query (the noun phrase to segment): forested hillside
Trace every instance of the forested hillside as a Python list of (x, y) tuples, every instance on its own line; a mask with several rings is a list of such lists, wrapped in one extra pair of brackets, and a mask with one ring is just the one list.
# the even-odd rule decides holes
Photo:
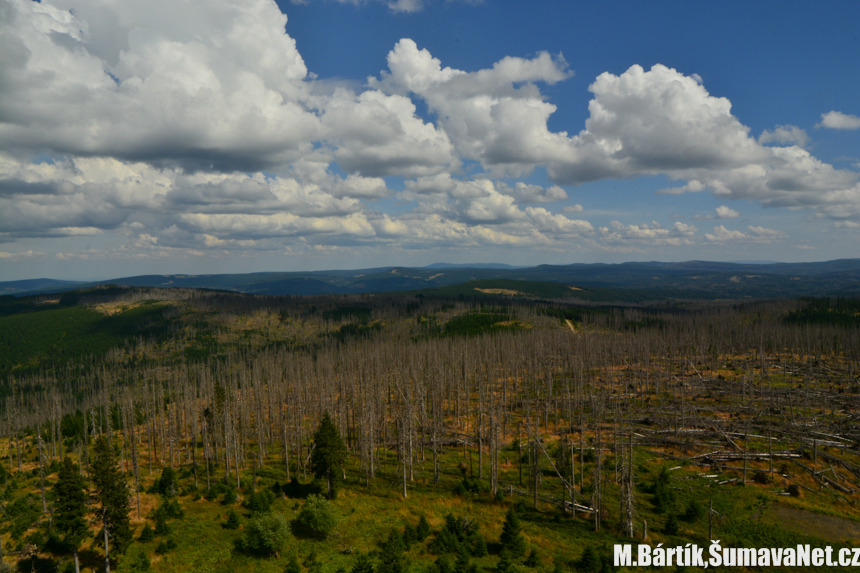
[(139, 287), (212, 289), (273, 296), (288, 295), (348, 294), (417, 291), (465, 285), (471, 281), (550, 283), (544, 289), (575, 287), (601, 291), (600, 298), (592, 299), (587, 292), (579, 294), (587, 300), (616, 301), (620, 300), (711, 299), (736, 299), (785, 298), (805, 296), (857, 296), (860, 292), (860, 259), (842, 259), (832, 261), (801, 263), (729, 263), (702, 261), (670, 262), (632, 262), (617, 264), (542, 265), (517, 268), (500, 265), (431, 265), (427, 267), (388, 267), (364, 269), (205, 275), (146, 275), (116, 278), (85, 284), (45, 279), (26, 281), (0, 282), (0, 294), (24, 294), (42, 292), (57, 292), (96, 286), (115, 285)]
[[(613, 542), (706, 546), (720, 538), (723, 547), (853, 546), (860, 537), (860, 378), (860, 334), (857, 299), (814, 299), (748, 302), (593, 303), (562, 298), (551, 287), (480, 283), (456, 292), (298, 297), (268, 297), (186, 289), (91, 288), (62, 298), (49, 295), (14, 300), (0, 317), (0, 336), (4, 337), (0, 453), (3, 561), (28, 571), (73, 570), (76, 550), (82, 570), (104, 571), (106, 537), (111, 571), (457, 572), (611, 571)], [(74, 530), (64, 508), (77, 474), (86, 490), (86, 531)], [(130, 504), (109, 514), (118, 495)]]

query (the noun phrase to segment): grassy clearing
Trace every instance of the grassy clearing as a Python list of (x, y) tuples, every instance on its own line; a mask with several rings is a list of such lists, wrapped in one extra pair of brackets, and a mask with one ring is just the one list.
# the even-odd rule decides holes
[[(592, 516), (581, 514), (576, 520), (543, 501), (534, 509), (528, 497), (494, 499), (484, 483), (484, 493), (453, 493), (464, 477), (454, 470), (462, 460), (469, 467), (469, 456), (450, 448), (443, 455), (441, 481), (432, 486), (432, 462), (416, 463), (414, 480), (408, 483), (408, 498), (401, 499), (398, 473), (392, 455), (384, 455), (378, 476), (367, 486), (359, 478), (359, 469), (353, 464), (347, 468), (348, 477), (333, 504), (340, 521), (330, 537), (321, 541), (291, 536), (276, 557), (255, 558), (234, 550), (234, 542), (242, 537), (251, 512), (241, 504), (252, 492), (239, 488), (236, 502), (225, 506), (220, 496), (212, 501), (205, 500), (205, 478), (199, 478), (196, 491), (189, 471), (183, 470), (178, 484), (184, 517), (169, 520), (170, 533), (145, 543), (134, 541), (128, 555), (143, 551), (150, 556), (152, 571), (167, 573), (281, 572), (294, 555), (308, 573), (350, 570), (360, 552), (378, 556), (381, 543), (390, 531), (416, 525), (423, 514), (435, 532), (442, 527), (447, 513), (474, 521), (488, 545), (489, 555), (471, 558), (480, 571), (493, 571), (499, 559), (498, 541), (505, 513), (512, 504), (519, 508), (523, 537), (540, 558), (538, 567), (519, 566), (522, 571), (577, 570), (577, 562), (588, 546), (607, 556), (613, 543), (629, 541), (619, 535), (619, 487), (614, 481), (614, 456), (609, 449), (604, 456), (606, 515), (601, 531), (595, 531)], [(849, 543), (839, 532), (850, 530), (828, 512), (842, 519), (858, 517), (833, 495), (804, 493), (799, 497), (782, 496), (788, 481), (778, 476), (768, 483), (753, 483), (754, 471), (767, 471), (765, 463), (748, 463), (748, 485), (717, 484), (743, 475), (732, 467), (710, 472), (656, 455), (651, 450), (636, 448), (634, 458), (636, 486), (636, 535), (641, 537), (643, 522), (648, 522), (648, 540), (652, 545), (709, 544), (707, 514), (687, 519), (682, 516), (694, 502), (705, 508), (710, 501), (720, 516), (714, 519), (714, 536), (722, 540), (723, 546), (774, 547), (808, 543), (816, 547)], [(6, 491), (7, 502), (28, 495), (37, 501), (39, 481), (35, 463), (30, 461), (23, 472), (8, 474), (7, 485), (14, 479), (18, 487)], [(403, 557), (412, 572), (427, 572), (437, 557), (429, 550), (433, 536), (410, 547)], [(257, 474), (256, 492), (286, 484), (286, 474), (280, 460), (274, 455)], [(504, 492), (509, 484), (520, 489), (516, 451), (503, 450), (499, 478)], [(136, 503), (131, 504), (136, 540), (146, 523), (154, 526), (153, 512), (161, 501), (158, 495), (141, 493), (143, 520), (136, 520)], [(554, 472), (544, 465), (539, 495), (561, 497), (563, 487)], [(279, 495), (271, 509), (293, 520), (304, 500)], [(577, 455), (577, 483), (587, 497), (593, 483), (594, 462), (586, 461), (584, 469)], [(17, 550), (20, 544), (40, 531), (35, 527), (13, 538), (7, 527), (2, 534), (5, 553)], [(658, 505), (652, 485), (662, 472), (668, 474), (669, 499)], [(99, 551), (95, 545), (84, 547), (84, 562), (97, 568)], [(224, 527), (230, 509), (240, 514), (240, 527), (234, 531)], [(809, 487), (816, 485), (808, 476), (792, 471), (792, 479)], [(664, 532), (671, 515), (680, 519), (677, 534)], [(161, 472), (142, 472), (144, 486), (148, 487)], [(477, 481), (477, 459), (473, 456), (469, 478)], [(170, 539), (176, 546), (160, 554), (156, 549)], [(243, 471), (242, 482), (249, 485), (253, 472)], [(55, 563), (62, 564), (67, 558), (54, 555)], [(224, 477), (216, 470), (213, 483)], [(550, 452), (556, 443), (547, 441)]]
[[(239, 489), (236, 503), (224, 505), (220, 497), (209, 502), (204, 498), (205, 478), (195, 493), (192, 477), (185, 472), (178, 485), (185, 494), (177, 497), (185, 517), (168, 520), (170, 532), (146, 543), (134, 541), (128, 555), (143, 551), (151, 556), (152, 571), (167, 573), (191, 572), (212, 573), (243, 571), (266, 573), (283, 571), (291, 556), (306, 564), (304, 570), (331, 572), (351, 569), (359, 552), (378, 556), (380, 544), (392, 529), (400, 531), (408, 524), (414, 527), (423, 514), (435, 532), (443, 526), (445, 515), (466, 516), (478, 524), (478, 532), (487, 540), (489, 555), (471, 559), (480, 571), (493, 571), (499, 559), (498, 540), (506, 510), (513, 504), (519, 508), (522, 531), (529, 548), (535, 550), (541, 560), (538, 568), (520, 567), (524, 571), (575, 570), (586, 546), (596, 548), (600, 554), (608, 555), (613, 543), (628, 541), (618, 535), (618, 487), (614, 482), (614, 457), (609, 453), (604, 459), (607, 499), (606, 516), (601, 531), (595, 531), (592, 517), (583, 515), (574, 520), (542, 501), (535, 511), (529, 498), (494, 499), (489, 492), (457, 495), (453, 492), (463, 477), (454, 471), (442, 473), (440, 484), (433, 486), (430, 463), (423, 472), (417, 465), (415, 479), (408, 484), (408, 498), (400, 497), (395, 469), (391, 461), (368, 486), (348, 478), (333, 504), (340, 520), (332, 536), (320, 541), (291, 536), (277, 557), (259, 558), (244, 555), (233, 549), (252, 513), (241, 505), (251, 491)], [(838, 523), (830, 520), (830, 529), (819, 527), (827, 521), (819, 513), (793, 508), (813, 505), (821, 511), (821, 496), (794, 498), (777, 496), (784, 489), (780, 479), (768, 484), (716, 485), (717, 481), (739, 477), (737, 470), (728, 469), (713, 475), (657, 457), (647, 450), (636, 450), (634, 462), (636, 466), (636, 533), (641, 535), (643, 521), (648, 521), (648, 542), (670, 546), (691, 543), (708, 544), (708, 523), (706, 515), (680, 521), (678, 533), (664, 533), (670, 515), (681, 516), (693, 501), (705, 506), (710, 500), (720, 516), (714, 520), (714, 535), (723, 541), (723, 546), (771, 547), (808, 543), (817, 546), (846, 542), (836, 534)], [(433, 536), (410, 547), (403, 557), (413, 571), (427, 571), (437, 557), (429, 550)], [(256, 492), (286, 482), (286, 473), (274, 458), (257, 477)], [(154, 524), (152, 517), (160, 496), (145, 493), (141, 495), (144, 520), (133, 520), (136, 540), (146, 523)], [(284, 496), (276, 498), (271, 510), (293, 520), (304, 501)], [(669, 501), (658, 508), (651, 487), (664, 468), (668, 470)], [(544, 468), (540, 496), (561, 496), (561, 485), (556, 475)], [(31, 470), (15, 477), (19, 493), (38, 493), (38, 479)], [(516, 460), (501, 467), (500, 482), (519, 487)], [(447, 451), (443, 467), (454, 468), (459, 461), (469, 462), (460, 451)], [(786, 510), (804, 518), (802, 527), (782, 527)], [(230, 509), (240, 513), (240, 529), (232, 530), (223, 527)], [(585, 463), (585, 492), (591, 488), (594, 463)], [(156, 549), (168, 539), (175, 541), (175, 547), (160, 555)], [(6, 552), (16, 548), (9, 534), (3, 536)], [(94, 546), (83, 553), (91, 560), (100, 552)], [(157, 471), (151, 476), (142, 473), (147, 487), (158, 475)], [(249, 484), (253, 474), (245, 470), (242, 482)], [(348, 467), (348, 475), (359, 476), (357, 467)], [(809, 536), (807, 531), (816, 531), (821, 537)], [(135, 503), (131, 515), (136, 518)]]

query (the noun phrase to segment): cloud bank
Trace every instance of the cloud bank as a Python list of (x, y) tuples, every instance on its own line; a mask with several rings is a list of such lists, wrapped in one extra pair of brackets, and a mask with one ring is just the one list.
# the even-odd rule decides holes
[[(767, 207), (805, 208), (817, 217), (844, 223), (860, 221), (860, 188), (856, 172), (836, 169), (808, 152), (809, 136), (798, 126), (780, 125), (756, 138), (732, 113), (730, 100), (709, 94), (698, 75), (687, 76), (665, 65), (633, 66), (621, 74), (601, 73), (588, 88), (592, 95), (584, 127), (575, 133), (549, 130), (548, 120), (564, 101), (551, 103), (540, 90), (574, 76), (563, 55), (541, 52), (531, 57), (506, 56), (488, 68), (472, 71), (450, 68), (408, 37), (398, 41), (387, 56), (386, 68), (360, 88), (332, 87), (309, 71), (294, 40), (286, 33), (287, 18), (272, 0), (138, 3), (109, 0), (0, 0), (0, 241), (116, 234), (132, 249), (263, 250), (392, 244), (407, 249), (446, 246), (510, 245), (562, 249), (630, 250), (734, 242), (785, 241), (785, 233), (755, 226), (732, 230), (722, 225), (701, 236), (693, 225), (614, 221), (602, 226), (588, 221), (588, 208), (567, 202), (575, 186), (595, 181), (661, 175), (677, 183), (659, 193), (680, 194), (708, 191), (723, 201), (746, 198)], [(834, 111), (822, 115), (821, 126), (836, 129), (860, 128), (859, 118)], [(387, 4), (394, 11), (420, 10), (422, 2), (398, 0)], [(723, 204), (714, 211), (717, 219), (737, 219), (739, 212)], [(521, 179), (544, 169), (550, 182), (541, 186)]]

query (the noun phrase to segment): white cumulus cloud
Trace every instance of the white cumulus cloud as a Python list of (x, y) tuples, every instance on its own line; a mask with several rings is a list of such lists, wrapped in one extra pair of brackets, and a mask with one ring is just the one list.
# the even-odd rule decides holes
[(599, 227), (599, 239), (611, 249), (622, 251), (639, 251), (643, 247), (666, 246), (677, 246), (693, 244), (693, 238), (698, 230), (695, 226), (685, 224), (681, 222), (675, 222), (669, 230), (654, 220), (651, 224), (637, 224), (625, 225), (619, 221), (612, 221), (609, 227)]
[(815, 126), (842, 130), (849, 130), (860, 129), (860, 117), (853, 115), (844, 113), (837, 111), (831, 111), (821, 115), (822, 121)]
[(334, 157), (344, 170), (374, 176), (396, 175), (407, 176), (417, 176), (437, 173), (458, 163), (452, 146), (446, 133), (416, 117), (416, 108), (411, 99), (401, 95), (388, 95), (376, 90), (369, 90), (357, 95), (342, 89), (322, 102), (325, 110), (321, 117), (326, 138), (335, 146)]
[(807, 133), (802, 129), (796, 126), (790, 125), (781, 125), (776, 127), (773, 131), (764, 130), (757, 141), (762, 144), (774, 143), (783, 145), (787, 144), (791, 145), (795, 144), (805, 148), (810, 139)]
[[(398, 41), (386, 58), (387, 69), (362, 86), (335, 79), (317, 80), (286, 30), (287, 17), (273, 0), (187, 2), (95, 0), (0, 0), (0, 243), (47, 238), (119, 242), (130, 250), (184, 249), (189, 253), (238, 249), (321, 249), (395, 243), (404, 247), (514, 245), (565, 249), (581, 244), (620, 250), (686, 246), (702, 240), (697, 228), (677, 221), (672, 227), (616, 221), (596, 229), (589, 220), (572, 218), (583, 206), (551, 204), (569, 199), (564, 187), (599, 180), (659, 176), (674, 182), (660, 194), (711, 192), (729, 205), (731, 199), (751, 199), (766, 207), (806, 208), (848, 230), (860, 220), (860, 187), (857, 172), (836, 169), (805, 150), (810, 137), (797, 126), (781, 125), (756, 137), (733, 114), (730, 100), (707, 92), (700, 78), (657, 64), (647, 70), (636, 64), (621, 74), (603, 73), (592, 82), (587, 121), (571, 131), (551, 131), (547, 121), (564, 101), (551, 102), (540, 90), (573, 76), (563, 55), (540, 52), (530, 57), (507, 56), (482, 69), (464, 70), (449, 67), (408, 37)], [(785, 233), (754, 225), (735, 231), (721, 225), (703, 236), (707, 243), (784, 241)], [(839, 129), (860, 128), (860, 118), (834, 111), (823, 114), (820, 126)], [(431, 0), (370, 0), (402, 12), (417, 11)], [(723, 204), (703, 219), (736, 219), (740, 213)], [(537, 169), (551, 181), (540, 185), (515, 180)], [(40, 253), (31, 242), (17, 251)], [(66, 258), (98, 253), (60, 253)]]
[(380, 77), (367, 79), (370, 86), (390, 94), (409, 94), (422, 98), (450, 138), (461, 157), (479, 161), (487, 168), (518, 175), (531, 170), (535, 164), (563, 155), (567, 142), (566, 135), (551, 133), (546, 126), (547, 119), (557, 107), (546, 102), (536, 87), (535, 82), (553, 84), (570, 77), (565, 60), (559, 55), (554, 57), (545, 51), (531, 59), (506, 57), (487, 69), (471, 72), (445, 67), (425, 49), (420, 49), (413, 40), (406, 38), (399, 41), (387, 57), (388, 69)]
[(715, 209), (717, 219), (723, 219), (736, 218), (740, 216), (739, 212), (728, 207), (723, 204)]
[[(422, 11), (428, 3), (435, 1), (433, 0), (335, 0), (341, 4), (351, 4), (357, 6), (365, 5), (371, 3), (385, 3), (391, 11), (397, 13), (416, 13)], [(290, 0), (294, 4), (309, 4), (312, 0)], [(484, 0), (460, 0), (465, 3), (472, 4), (481, 4)], [(451, 2), (455, 0), (446, 0), (446, 2)]]
[(568, 196), (564, 189), (556, 185), (546, 188), (539, 185), (531, 185), (520, 181), (511, 186), (504, 183), (498, 183), (499, 191), (504, 194), (512, 196), (520, 204), (553, 202), (567, 199)]
[[(548, 172), (556, 182), (573, 184), (607, 178), (625, 178), (662, 174), (672, 179), (687, 181), (685, 185), (659, 190), (659, 194), (679, 194), (707, 189), (721, 197), (756, 199), (766, 206), (809, 207), (828, 217), (860, 217), (860, 186), (856, 172), (835, 169), (817, 159), (799, 145), (766, 146), (749, 135), (749, 130), (731, 112), (731, 103), (727, 98), (710, 95), (697, 81), (665, 66), (655, 65), (648, 71), (635, 65), (619, 76), (608, 73), (601, 74), (589, 88), (595, 95), (589, 105), (590, 116), (586, 121), (586, 128), (558, 149), (568, 150), (563, 158), (547, 161)], [(791, 143), (805, 142), (802, 131), (784, 125), (763, 138), (772, 142)]]
[(714, 243), (769, 243), (782, 241), (788, 238), (787, 234), (778, 230), (770, 229), (759, 226), (747, 226), (747, 232), (736, 230), (729, 230), (723, 225), (715, 226), (712, 233), (705, 233), (704, 237), (707, 242)]
[(4, 96), (0, 101), (0, 116), (3, 148), (18, 153), (49, 151), (75, 155), (108, 155), (134, 160), (173, 162), (186, 166), (227, 169), (253, 169), (294, 160), (319, 136), (319, 118), (305, 106), (307, 69), (293, 41), (283, 30), (288, 19), (271, 0), (248, 0), (241, 3), (219, 0), (198, 4), (154, 0), (150, 2), (115, 2), (107, 0), (1, 0), (0, 32), (4, 46), (2, 59)]

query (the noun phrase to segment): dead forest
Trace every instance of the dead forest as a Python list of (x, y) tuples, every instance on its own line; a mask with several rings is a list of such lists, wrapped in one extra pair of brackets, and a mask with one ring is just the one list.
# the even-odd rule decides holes
[(360, 487), (381, 482), (407, 499), (416, 487), (433, 487), (443, 476), (462, 475), (486, 482), (492, 494), (517, 496), (535, 508), (553, 508), (620, 536), (646, 536), (638, 474), (643, 456), (694, 469), (714, 487), (773, 482), (795, 485), (809, 496), (825, 491), (847, 516), (860, 516), (854, 508), (860, 489), (860, 336), (855, 309), (845, 313), (836, 301), (713, 302), (607, 305), (565, 300), (539, 300), (500, 296), (437, 298), (413, 295), (269, 298), (198, 291), (124, 290), (83, 294), (75, 304), (106, 314), (123, 312), (142, 304), (155, 305), (168, 325), (159, 337), (129, 339), (100, 357), (81, 356), (8, 377), (2, 403), (2, 439), (9, 471), (38, 471), (44, 482), (50, 464), (69, 454), (86, 466), (89, 446), (101, 434), (112, 441), (133, 492), (132, 508), (139, 513), (142, 484), (168, 467), (186, 471), (201, 492), (217, 481), (236, 484), (269, 468), (280, 468), (289, 479), (308, 480), (313, 433), (325, 411), (329, 412), (349, 450), (346, 481)]

